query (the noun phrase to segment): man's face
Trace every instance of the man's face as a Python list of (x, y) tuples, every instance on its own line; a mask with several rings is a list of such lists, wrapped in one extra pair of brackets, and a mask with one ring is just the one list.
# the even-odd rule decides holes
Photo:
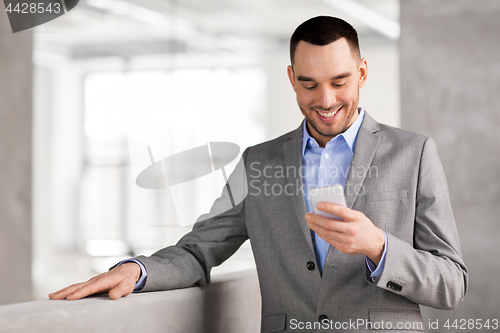
[(367, 65), (365, 59), (355, 59), (346, 40), (343, 38), (324, 46), (319, 46), (300, 41), (295, 52), (293, 68), (289, 65), (288, 74), (293, 88), (296, 93), (298, 105), (307, 121), (308, 131), (322, 147), (335, 136), (345, 131), (354, 122), (358, 115), (357, 109), (359, 97), (359, 88), (363, 86), (367, 75)]

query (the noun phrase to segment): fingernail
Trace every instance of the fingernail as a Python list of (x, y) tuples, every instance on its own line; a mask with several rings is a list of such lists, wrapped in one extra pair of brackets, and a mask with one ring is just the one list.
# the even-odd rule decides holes
[(318, 209), (324, 209), (325, 207), (325, 205), (323, 204), (318, 204)]

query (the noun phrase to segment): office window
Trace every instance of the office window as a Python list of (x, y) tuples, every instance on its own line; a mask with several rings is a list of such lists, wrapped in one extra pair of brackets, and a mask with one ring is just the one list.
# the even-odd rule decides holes
[[(259, 68), (217, 69), (182, 69), (170, 71), (96, 73), (86, 76), (84, 87), (84, 165), (81, 191), (78, 241), (81, 248), (98, 259), (90, 261), (91, 270), (99, 272), (105, 270), (121, 256), (148, 254), (162, 247), (173, 244), (192, 227), (185, 221), (194, 221), (199, 213), (207, 212), (215, 198), (219, 196), (224, 184), (222, 174), (209, 175), (206, 180), (198, 180), (164, 190), (142, 189), (135, 184), (136, 176), (151, 164), (150, 150), (155, 161), (213, 141), (224, 141), (238, 144), (241, 148), (240, 155), (247, 146), (263, 141), (265, 136), (262, 118), (264, 105), (265, 75)], [(237, 158), (226, 169), (227, 174), (234, 168)]]

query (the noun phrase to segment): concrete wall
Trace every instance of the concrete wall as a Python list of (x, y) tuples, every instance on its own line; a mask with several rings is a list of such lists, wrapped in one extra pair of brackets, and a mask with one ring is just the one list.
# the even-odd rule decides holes
[(463, 255), (470, 272), (470, 286), (465, 301), (454, 311), (426, 310), (427, 317), (439, 318), (441, 327), (447, 319), (500, 319), (500, 285), (495, 281), (500, 274), (500, 267), (498, 263), (500, 224), (500, 44), (500, 0), (471, 0), (414, 0), (401, 2), (401, 71), (402, 127), (434, 137), (437, 143), (449, 184), (454, 212), (461, 238)]
[(30, 300), (31, 296), (31, 149), (32, 95), (32, 32), (12, 33), (6, 12), (0, 9), (0, 165), (0, 304), (5, 304)]
[(130, 295), (117, 301), (112, 301), (106, 296), (98, 296), (76, 301), (57, 301), (45, 300), (4, 306), (0, 306), (0, 333), (45, 333), (66, 332), (85, 333), (89, 332), (130, 333), (142, 332), (155, 333), (165, 332), (174, 333), (199, 332), (214, 333), (256, 333), (260, 331), (261, 303), (258, 280), (256, 271), (244, 271), (215, 277), (210, 286)]

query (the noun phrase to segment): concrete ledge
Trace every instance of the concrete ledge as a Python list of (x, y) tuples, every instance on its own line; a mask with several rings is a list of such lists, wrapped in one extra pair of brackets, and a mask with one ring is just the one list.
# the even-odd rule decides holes
[(260, 331), (261, 303), (257, 274), (253, 269), (214, 277), (210, 286), (167, 291), (133, 294), (119, 300), (113, 301), (106, 296), (94, 296), (76, 301), (57, 301), (47, 300), (0, 306), (0, 332), (14, 333), (19, 332), (25, 333), (34, 332), (40, 333), (51, 332), (118, 332), (122, 333), (133, 332), (146, 332), (150, 333), (163, 332), (173, 333), (220, 332), (256, 333)]

